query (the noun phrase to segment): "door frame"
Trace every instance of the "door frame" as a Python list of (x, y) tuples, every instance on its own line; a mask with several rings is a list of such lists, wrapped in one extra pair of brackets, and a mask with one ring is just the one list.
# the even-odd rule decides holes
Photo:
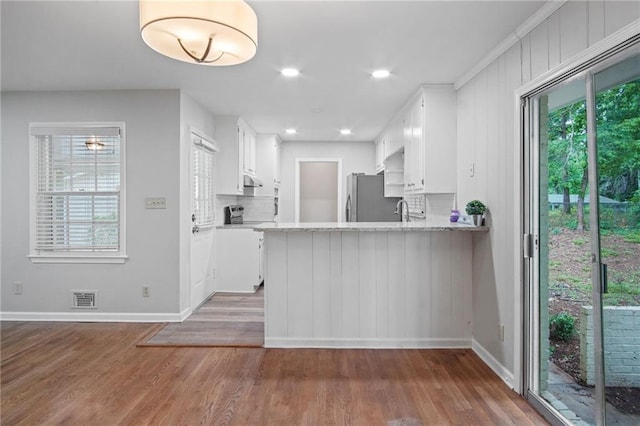
[[(538, 211), (539, 175), (539, 148), (536, 144), (538, 135), (538, 118), (536, 114), (539, 110), (536, 95), (571, 80), (583, 79), (586, 87), (587, 125), (589, 129), (595, 129), (595, 100), (594, 75), (637, 53), (640, 49), (640, 24), (634, 23), (584, 52), (558, 69), (546, 74), (515, 91), (515, 98), (519, 116), (516, 125), (516, 139), (519, 143), (515, 151), (515, 174), (521, 179), (514, 189), (516, 200), (520, 201), (516, 206), (516, 229), (514, 246), (518, 252), (523, 254), (515, 269), (515, 281), (520, 283), (516, 288), (515, 318), (518, 322), (514, 342), (514, 388), (525, 397), (550, 420), (558, 421), (551, 407), (527, 391), (536, 378), (531, 378), (530, 365), (539, 366), (539, 361), (532, 361), (530, 357), (538, 355), (537, 338), (532, 338), (530, 324), (537, 320), (534, 300), (536, 291), (530, 283), (537, 284), (539, 263), (538, 236), (533, 233), (538, 229), (538, 217), (529, 213)], [(603, 359), (601, 312), (595, 305), (601, 306), (601, 296), (600, 292), (601, 270), (593, 265), (600, 264), (599, 229), (596, 132), (588, 131), (588, 154), (590, 159), (589, 176), (589, 192), (592, 200), (589, 221), (592, 233), (597, 232), (598, 238), (592, 235), (591, 251), (596, 256), (592, 264), (592, 300), (594, 308), (594, 334), (597, 358)], [(594, 410), (594, 418), (597, 424), (605, 424), (603, 364), (596, 362), (596, 406)], [(528, 237), (532, 243), (532, 254), (527, 256)], [(595, 326), (597, 320), (601, 325)]]
[(342, 214), (343, 210), (342, 206), (343, 200), (343, 188), (344, 184), (343, 180), (342, 159), (340, 158), (296, 158), (295, 165), (294, 196), (294, 219), (297, 224), (300, 218), (300, 167), (301, 163), (337, 163), (337, 175), (337, 221), (341, 223), (344, 219)]

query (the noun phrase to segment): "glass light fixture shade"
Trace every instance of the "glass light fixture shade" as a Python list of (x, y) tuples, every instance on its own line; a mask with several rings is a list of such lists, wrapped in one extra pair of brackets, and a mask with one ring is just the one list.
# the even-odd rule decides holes
[(90, 136), (85, 142), (85, 144), (88, 150), (96, 151), (97, 150), (102, 150), (104, 147), (104, 143), (100, 141), (97, 137), (93, 136)]
[(250, 60), (257, 53), (257, 17), (252, 8), (242, 0), (172, 0), (139, 0), (140, 16), (140, 29), (142, 38), (147, 45), (158, 52), (171, 58), (186, 62), (215, 66), (235, 65)]

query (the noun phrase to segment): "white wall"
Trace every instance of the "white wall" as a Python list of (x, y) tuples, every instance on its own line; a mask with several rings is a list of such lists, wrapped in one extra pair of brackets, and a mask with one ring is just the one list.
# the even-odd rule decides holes
[[(152, 319), (153, 315), (130, 315), (137, 313), (177, 314), (179, 310), (179, 195), (180, 97), (179, 90), (135, 91), (31, 92), (2, 92), (2, 254), (2, 314), (33, 313), (44, 319), (69, 319), (78, 311), (71, 310), (71, 290), (98, 289), (98, 310), (90, 313), (96, 315), (104, 314), (102, 318)], [(128, 260), (123, 264), (32, 264), (27, 257), (29, 251), (29, 122), (72, 122), (123, 121), (126, 126), (126, 241)], [(144, 210), (144, 198), (149, 196), (166, 196), (167, 210)], [(13, 281), (23, 282), (23, 295), (13, 295)], [(142, 298), (142, 285), (150, 285), (152, 297)]]
[[(293, 222), (295, 218), (295, 195), (294, 191), (295, 179), (295, 164), (297, 158), (309, 158), (320, 159), (324, 158), (337, 159), (342, 159), (343, 197), (346, 198), (346, 175), (352, 172), (361, 172), (369, 174), (375, 174), (375, 146), (373, 142), (283, 142), (281, 154), (281, 185), (279, 195), (279, 222)], [(343, 199), (340, 205), (345, 205)]]
[[(507, 381), (511, 381), (519, 363), (514, 341), (519, 319), (514, 316), (514, 305), (521, 303), (516, 298), (516, 287), (521, 284), (514, 281), (514, 274), (520, 263), (520, 254), (513, 249), (519, 228), (514, 218), (518, 201), (513, 199), (515, 185), (519, 185), (521, 171), (518, 164), (514, 164), (514, 157), (519, 141), (514, 139), (517, 116), (515, 106), (514, 91), (524, 84), (555, 68), (622, 27), (640, 18), (640, 2), (588, 1), (572, 1), (566, 3), (524, 36), (471, 79), (458, 85), (458, 204), (462, 209), (466, 202), (474, 198), (486, 200), (490, 212), (492, 229), (489, 234), (474, 238), (474, 328), (473, 335), (477, 349)], [(505, 342), (499, 341), (498, 324), (505, 324)], [(471, 162), (475, 162), (475, 176), (470, 178), (467, 167)]]

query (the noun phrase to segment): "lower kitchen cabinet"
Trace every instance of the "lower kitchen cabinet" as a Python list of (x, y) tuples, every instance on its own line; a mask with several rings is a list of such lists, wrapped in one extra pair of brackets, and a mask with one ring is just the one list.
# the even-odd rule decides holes
[(249, 228), (245, 229), (229, 228), (231, 229), (218, 228), (216, 241), (217, 261), (215, 285), (215, 292), (254, 292), (263, 280), (264, 272), (264, 261), (261, 253), (263, 246), (263, 233), (254, 231)]

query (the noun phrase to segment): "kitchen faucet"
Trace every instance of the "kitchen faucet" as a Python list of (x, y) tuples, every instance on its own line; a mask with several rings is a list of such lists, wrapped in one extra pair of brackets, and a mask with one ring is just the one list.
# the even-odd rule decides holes
[(404, 222), (409, 222), (410, 220), (409, 213), (409, 209), (407, 201), (404, 199), (400, 199), (397, 204), (394, 213), (396, 214), (400, 214), (401, 216), (401, 221)]

